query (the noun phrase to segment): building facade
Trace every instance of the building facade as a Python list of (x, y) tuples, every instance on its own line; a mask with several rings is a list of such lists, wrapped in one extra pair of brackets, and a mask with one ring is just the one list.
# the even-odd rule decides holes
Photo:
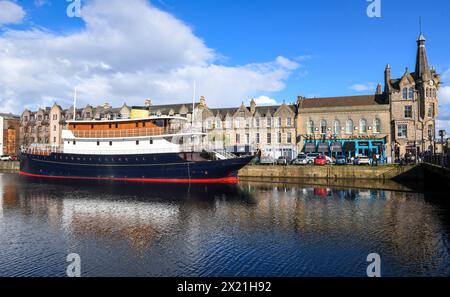
[(384, 91), (379, 83), (374, 95), (306, 99), (298, 97), (298, 110), (297, 123), (299, 139), (299, 150), (306, 152), (320, 152), (332, 154), (344, 154), (351, 158), (360, 154), (369, 155), (378, 154), (385, 160), (398, 159), (407, 154), (415, 155), (424, 152), (431, 152), (435, 150), (436, 128), (435, 124), (438, 111), (438, 91), (440, 84), (440, 78), (434, 69), (430, 68), (425, 47), (425, 37), (421, 34), (417, 41), (417, 50), (415, 71), (410, 73), (407, 67), (402, 77), (398, 78), (391, 78), (391, 65), (387, 65), (384, 72), (385, 84)]
[(4, 114), (0, 113), (0, 151), (2, 155), (18, 156), (19, 151), (20, 117), (12, 114)]

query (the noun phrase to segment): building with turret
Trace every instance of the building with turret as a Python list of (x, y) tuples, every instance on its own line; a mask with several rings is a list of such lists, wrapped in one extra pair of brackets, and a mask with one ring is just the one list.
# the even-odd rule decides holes
[(297, 132), (299, 140), (298, 146), (300, 151), (309, 152), (320, 152), (330, 154), (344, 154), (350, 157), (362, 154), (367, 155), (379, 154), (384, 159), (398, 159), (407, 154), (413, 155), (428, 151), (434, 151), (435, 141), (435, 123), (438, 111), (438, 91), (440, 83), (440, 76), (429, 66), (425, 45), (425, 38), (421, 33), (417, 41), (417, 53), (415, 70), (411, 73), (407, 67), (402, 77), (398, 78), (391, 77), (391, 65), (386, 66), (384, 76), (384, 91), (378, 83), (375, 94), (327, 98), (298, 98)]

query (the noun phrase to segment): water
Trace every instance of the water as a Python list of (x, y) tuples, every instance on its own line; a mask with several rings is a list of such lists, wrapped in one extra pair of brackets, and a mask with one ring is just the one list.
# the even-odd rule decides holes
[[(448, 202), (442, 203), (445, 197), (411, 191), (405, 186), (392, 184), (378, 185), (393, 190), (379, 190), (353, 189), (340, 185), (327, 186), (292, 183), (244, 181), (237, 185), (170, 185), (55, 182), (50, 183), (22, 178), (15, 174), (0, 174), (0, 276), (64, 276), (68, 264), (65, 259), (69, 253), (78, 253), (81, 258), (82, 276), (366, 276), (366, 258), (369, 253), (378, 253), (382, 258), (382, 276), (449, 276), (450, 250), (449, 240), (450, 230)], [(373, 187), (365, 182), (364, 187)]]

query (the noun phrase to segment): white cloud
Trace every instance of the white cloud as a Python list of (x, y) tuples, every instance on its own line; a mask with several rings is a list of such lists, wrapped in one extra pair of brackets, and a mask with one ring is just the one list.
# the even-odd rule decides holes
[(276, 105), (278, 104), (276, 100), (271, 98), (267, 96), (259, 96), (258, 98), (254, 98), (255, 103), (258, 105)]
[(9, 1), (0, 1), (0, 27), (7, 24), (15, 24), (20, 23), (23, 19), (25, 15), (25, 12), (22, 7), (13, 2)]
[(0, 76), (0, 110), (19, 112), (25, 107), (33, 109), (40, 105), (51, 105), (54, 100), (64, 105), (70, 104), (74, 86), (78, 87), (80, 104), (100, 104), (107, 101), (114, 105), (120, 105), (125, 101), (129, 104), (143, 104), (144, 98), (152, 98), (155, 104), (159, 104), (190, 101), (193, 81), (197, 82), (198, 94), (206, 96), (209, 106), (226, 106), (239, 105), (242, 99), (252, 97), (263, 92), (268, 93), (278, 91), (285, 87), (285, 82), (299, 65), (295, 62), (283, 57), (278, 57), (273, 61), (231, 67), (217, 64), (217, 58), (221, 56), (206, 46), (205, 42), (194, 34), (188, 26), (173, 16), (152, 6), (146, 0), (92, 0), (83, 7), (82, 18), (86, 26), (81, 32), (65, 35), (56, 35), (42, 29), (18, 30), (9, 30), (0, 35), (0, 72), (9, 74)]
[(355, 84), (350, 87), (350, 89), (356, 91), (360, 92), (365, 91), (374, 91), (376, 89), (376, 85), (373, 83), (365, 83), (363, 84)]
[(450, 104), (450, 86), (444, 86), (440, 88), (438, 96), (440, 105), (441, 104)]

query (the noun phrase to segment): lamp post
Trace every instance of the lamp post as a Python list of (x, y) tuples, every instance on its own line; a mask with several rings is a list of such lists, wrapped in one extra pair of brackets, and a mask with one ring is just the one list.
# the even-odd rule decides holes
[(439, 130), (439, 135), (441, 138), (441, 166), (444, 167), (444, 144), (443, 139), (446, 134), (446, 131), (444, 130)]

